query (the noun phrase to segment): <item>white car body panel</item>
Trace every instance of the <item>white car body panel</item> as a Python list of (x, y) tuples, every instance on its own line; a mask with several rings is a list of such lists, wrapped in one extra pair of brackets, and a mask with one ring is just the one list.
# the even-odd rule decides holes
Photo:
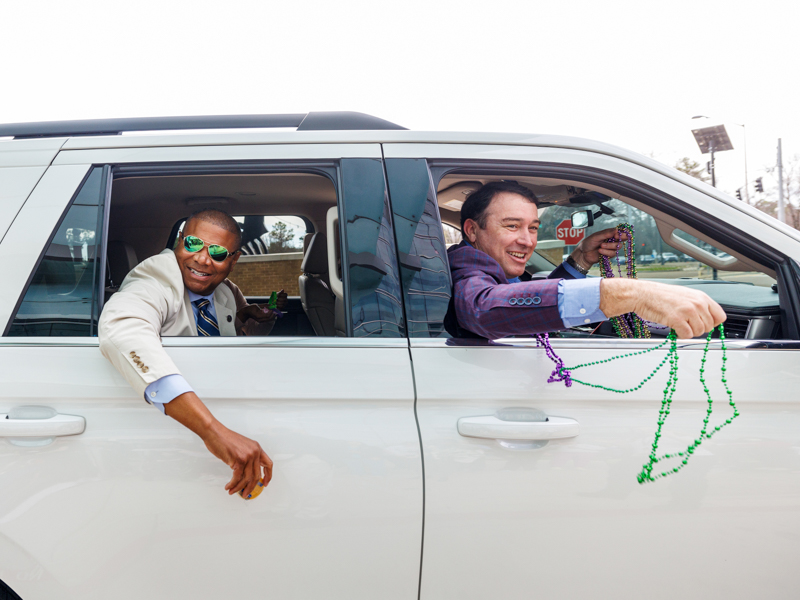
[[(498, 340), (509, 347), (461, 347), (436, 340), (411, 340), (426, 477), (426, 513), (421, 598), (527, 598), (533, 595), (551, 598), (631, 598), (783, 597), (799, 583), (792, 561), (800, 536), (800, 410), (800, 373), (797, 368), (797, 351), (731, 349), (728, 353), (728, 376), (741, 416), (711, 440), (706, 440), (680, 474), (640, 486), (635, 479), (649, 456), (669, 366), (638, 392), (620, 395), (575, 384), (546, 383), (554, 365), (533, 341)], [(489, 415), (508, 407), (538, 408), (547, 414), (577, 420), (581, 434), (530, 449), (523, 444), (461, 436), (456, 429), (460, 418)], [(707, 404), (697, 377), (703, 346), (693, 343), (680, 345), (679, 386), (660, 446), (661, 453), (683, 451), (698, 436)], [(662, 351), (573, 373), (575, 377), (610, 387), (635, 385), (666, 353)], [(608, 342), (597, 347), (582, 340), (553, 340), (553, 347), (568, 367), (654, 346), (657, 342)], [(712, 425), (732, 416), (720, 383), (718, 342), (705, 368), (715, 405)]]
[(49, 165), (65, 142), (67, 138), (44, 138), (40, 139), (12, 140), (0, 140), (0, 168), (9, 167), (20, 167), (43, 166)]
[(7, 323), (13, 314), (22, 290), (24, 290), (41, 254), (71, 199), (88, 172), (91, 164), (51, 166), (41, 179), (17, 216), (0, 244), (0, 249), (6, 253), (6, 262), (4, 270), (4, 283), (0, 288), (0, 322)]
[(0, 167), (0, 242), (25, 201), (45, 172), (46, 167), (39, 166), (31, 167)]
[(86, 338), (51, 339), (36, 345), (5, 337), (0, 344), (4, 389), (0, 414), (15, 406), (42, 405), (86, 418), (86, 431), (79, 436), (60, 437), (47, 447), (31, 448), (0, 442), (0, 462), (4, 484), (0, 502), (0, 577), (24, 598), (96, 599), (248, 597), (259, 590), (278, 598), (417, 598), (422, 528), (422, 479), (419, 440), (413, 411), (414, 394), (406, 341), (339, 339), (325, 347), (298, 347), (296, 339), (276, 338), (262, 344), (179, 338), (164, 341), (170, 355), (212, 411), (228, 427), (260, 442), (275, 462), (275, 478), (257, 500), (248, 502), (224, 492), (231, 471), (208, 452), (199, 438), (134, 395), (125, 381)]

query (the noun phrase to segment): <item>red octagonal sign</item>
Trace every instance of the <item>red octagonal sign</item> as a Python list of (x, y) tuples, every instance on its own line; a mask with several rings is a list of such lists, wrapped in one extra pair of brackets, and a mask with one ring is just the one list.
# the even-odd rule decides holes
[(556, 238), (564, 241), (565, 245), (577, 245), (585, 236), (585, 228), (576, 228), (572, 227), (571, 219), (565, 219), (556, 226)]

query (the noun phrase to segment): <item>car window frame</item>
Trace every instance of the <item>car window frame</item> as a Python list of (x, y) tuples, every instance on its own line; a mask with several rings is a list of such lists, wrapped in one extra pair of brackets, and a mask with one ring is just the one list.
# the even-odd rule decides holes
[(683, 223), (713, 239), (714, 233), (724, 228), (730, 240), (727, 246), (758, 263), (772, 266), (776, 275), (782, 322), (785, 326), (782, 341), (788, 342), (800, 340), (800, 267), (792, 257), (764, 244), (747, 232), (736, 229), (715, 216), (698, 210), (679, 198), (639, 180), (620, 173), (586, 165), (540, 161), (521, 161), (474, 159), (450, 159), (428, 158), (428, 164), (436, 188), (444, 176), (453, 173), (492, 175), (496, 173), (498, 177), (529, 176), (566, 179), (615, 191), (624, 196), (630, 197), (647, 206), (675, 217)]
[[(87, 182), (97, 168), (102, 169), (100, 189), (104, 191), (99, 199), (98, 205), (102, 208), (102, 212), (98, 209), (98, 224), (102, 227), (100, 240), (97, 246), (95, 264), (93, 270), (92, 297), (89, 329), (90, 333), (87, 338), (96, 338), (95, 324), (101, 314), (104, 297), (104, 286), (106, 271), (106, 246), (112, 175), (110, 165), (102, 164), (91, 164), (69, 200), (48, 237), (46, 242), (42, 247), (33, 267), (29, 274), (10, 315), (2, 334), (2, 338), (10, 338), (9, 333), (17, 315), (36, 275), (62, 225), (69, 214)], [(24, 339), (28, 337), (36, 339), (42, 339), (61, 336), (12, 336), (16, 339)]]

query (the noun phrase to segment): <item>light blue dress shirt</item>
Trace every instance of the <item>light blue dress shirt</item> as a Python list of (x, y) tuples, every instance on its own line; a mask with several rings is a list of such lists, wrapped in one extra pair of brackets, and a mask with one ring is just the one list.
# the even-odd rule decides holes
[[(194, 390), (180, 374), (173, 374), (162, 377), (148, 385), (145, 391), (145, 399), (147, 400), (165, 414), (165, 410), (164, 405), (168, 403), (180, 395)], [(203, 296), (199, 295), (187, 290), (189, 298), (192, 303), (192, 311), (196, 320), (199, 310), (193, 303), (200, 299), (208, 299), (210, 303), (209, 308), (209, 312), (217, 319), (213, 297), (213, 293), (209, 295)]]
[[(573, 276), (574, 280), (564, 279), (560, 280), (558, 285), (557, 296), (559, 314), (566, 328), (603, 321), (607, 319), (606, 315), (599, 309), (600, 297), (600, 289), (601, 278), (588, 278), (567, 263), (562, 263), (563, 268)], [(509, 283), (520, 283), (520, 278), (508, 279)], [(466, 245), (473, 246), (465, 240)]]

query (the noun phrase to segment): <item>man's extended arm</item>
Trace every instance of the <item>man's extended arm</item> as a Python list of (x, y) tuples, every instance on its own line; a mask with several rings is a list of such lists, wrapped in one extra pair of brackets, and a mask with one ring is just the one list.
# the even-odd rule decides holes
[[(141, 263), (128, 277), (120, 290), (107, 302), (100, 319), (98, 333), (101, 351), (126, 379), (139, 397), (144, 397), (155, 404), (160, 401), (160, 397), (147, 398), (144, 392), (171, 378), (184, 381), (179, 371), (161, 345), (160, 336), (163, 325), (172, 320), (182, 311), (183, 292), (170, 284), (170, 277), (164, 275), (176, 262), (170, 254), (165, 262), (160, 256)], [(194, 391), (187, 391), (174, 398), (162, 398), (169, 403), (161, 407), (165, 412), (199, 435), (211, 452), (233, 469), (233, 477), (225, 487), (231, 494), (242, 490), (245, 497), (252, 492), (260, 476), (255, 476), (263, 465), (265, 471), (263, 479), (266, 484), (271, 477), (272, 463), (257, 442), (248, 439), (226, 428), (216, 420)], [(173, 332), (179, 335), (188, 335), (188, 330)]]
[[(635, 311), (640, 317), (669, 327), (675, 330), (678, 337), (685, 338), (699, 336), (725, 321), (726, 317), (722, 307), (704, 293), (697, 290), (649, 281), (635, 280), (620, 278), (602, 279), (600, 286), (600, 299), (599, 308), (608, 318)], [(627, 235), (618, 233), (613, 229), (606, 229), (585, 238), (572, 253), (573, 259), (580, 265), (587, 268), (599, 260), (602, 255), (611, 257), (615, 255), (620, 245), (627, 240)], [(614, 234), (619, 242), (607, 242)]]

